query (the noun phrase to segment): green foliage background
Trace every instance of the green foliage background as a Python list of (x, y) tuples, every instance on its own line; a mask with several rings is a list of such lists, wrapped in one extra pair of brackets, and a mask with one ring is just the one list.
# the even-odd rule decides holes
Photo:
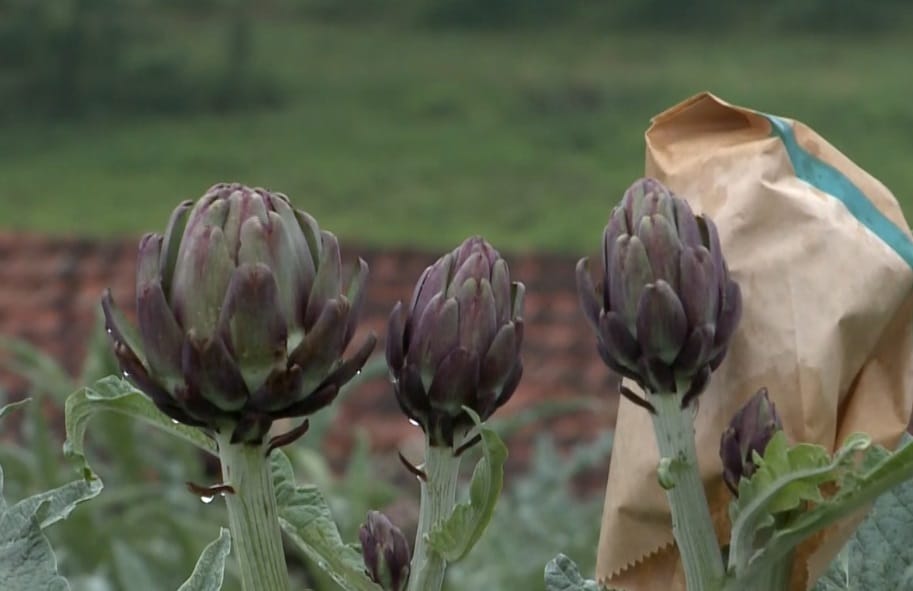
[(237, 180), (282, 191), (350, 243), (447, 248), (470, 233), (480, 232), (502, 248), (578, 252), (591, 249), (610, 207), (643, 166), (643, 134), (651, 116), (697, 92), (711, 90), (729, 101), (803, 120), (890, 187), (907, 208), (913, 203), (913, 169), (907, 163), (913, 151), (909, 56), (913, 50), (909, 4), (901, 1), (767, 2), (763, 8), (714, 0), (685, 4), (660, 0), (601, 3), (549, 0), (443, 1), (317, 0), (208, 0), (187, 5), (169, 0), (0, 0), (0, 98), (4, 106), (0, 139), (0, 228), (102, 236), (135, 234), (162, 227), (177, 200), (196, 197), (217, 180)]

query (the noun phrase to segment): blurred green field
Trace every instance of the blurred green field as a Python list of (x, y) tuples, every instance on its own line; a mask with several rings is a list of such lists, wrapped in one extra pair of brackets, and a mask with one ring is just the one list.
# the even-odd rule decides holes
[[(162, 228), (178, 199), (194, 198), (216, 181), (237, 180), (282, 191), (343, 238), (364, 244), (447, 248), (470, 233), (481, 233), (505, 250), (592, 251), (610, 207), (643, 168), (642, 134), (652, 115), (697, 92), (707, 89), (733, 102), (804, 121), (891, 188), (910, 213), (913, 202), (913, 79), (910, 75), (913, 36), (772, 38), (747, 36), (707, 39), (661, 35), (618, 36), (577, 29), (500, 32), (443, 32), (363, 25), (335, 26), (261, 20), (255, 31), (257, 66), (274, 73), (288, 100), (279, 108), (221, 115), (92, 119), (78, 122), (8, 124), (0, 136), (0, 228), (96, 236), (129, 235)], [(219, 32), (198, 21), (174, 25), (173, 42), (187, 44), (188, 58), (203, 71), (216, 56)]]

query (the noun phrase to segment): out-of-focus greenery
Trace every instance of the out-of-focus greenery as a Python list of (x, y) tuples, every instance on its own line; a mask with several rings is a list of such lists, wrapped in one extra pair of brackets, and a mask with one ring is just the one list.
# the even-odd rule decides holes
[[(157, 591), (177, 588), (192, 570), (201, 551), (228, 521), (222, 502), (203, 503), (186, 489), (185, 482), (208, 484), (218, 480), (217, 464), (205, 465), (203, 456), (187, 443), (169, 437), (145, 425), (114, 414), (102, 414), (95, 418), (88, 431), (89, 460), (105, 486), (99, 496), (79, 506), (70, 516), (46, 531), (59, 562), (59, 572), (67, 578), (75, 591)], [(51, 358), (23, 341), (0, 337), (0, 350), (5, 354), (0, 368), (28, 379), (30, 402), (3, 425), (20, 424), (15, 433), (3, 430), (9, 444), (0, 447), (0, 464), (3, 468), (6, 496), (17, 499), (40, 493), (77, 478), (80, 466), (64, 458), (62, 417), (65, 399), (76, 389), (117, 371), (100, 319), (78, 378), (73, 378)], [(286, 450), (301, 480), (319, 486), (327, 497), (345, 540), (357, 540), (357, 529), (368, 510), (390, 503), (396, 496), (396, 489), (378, 479), (378, 463), (370, 457), (366, 438), (361, 435), (341, 474), (334, 473), (320, 449), (339, 404), (312, 417), (310, 433)], [(335, 591), (339, 587), (303, 556), (296, 556), (291, 565), (295, 584), (319, 591)], [(339, 396), (344, 397), (363, 381), (386, 371), (382, 360), (376, 356)], [(224, 591), (240, 588), (232, 575), (236, 564), (230, 560)], [(0, 391), (0, 407), (8, 400)]]
[(187, 61), (182, 48), (169, 43), (172, 21), (196, 16), (191, 11), (176, 12), (165, 2), (142, 0), (0, 0), (0, 51), (4, 58), (0, 65), (0, 97), (5, 105), (0, 121), (17, 118), (54, 120), (96, 116), (108, 114), (222, 112), (277, 103), (277, 91), (267, 79), (249, 66), (252, 48), (250, 20), (253, 4), (250, 0), (215, 0), (209, 10), (209, 23), (219, 39), (214, 41), (219, 48), (202, 69)]
[(536, 441), (533, 459), (527, 472), (507, 483), (507, 488), (500, 498), (493, 519), (482, 538), (465, 559), (450, 566), (448, 570), (446, 589), (457, 591), (468, 589), (541, 589), (544, 565), (560, 552), (575, 558), (583, 573), (592, 573), (595, 568), (596, 551), (603, 507), (602, 494), (581, 495), (574, 492), (571, 485), (573, 479), (585, 470), (603, 466), (608, 462), (613, 440), (611, 431), (591, 442), (579, 445), (566, 457), (562, 457), (547, 434)]
[[(121, 416), (103, 414), (94, 419), (87, 438), (94, 471), (104, 480), (105, 488), (98, 497), (79, 506), (70, 516), (47, 531), (63, 573), (76, 591), (152, 591), (176, 587), (192, 570), (198, 554), (226, 521), (221, 503), (203, 504), (186, 490), (184, 482), (208, 483), (219, 477), (213, 465), (207, 473), (202, 458), (191, 446)], [(536, 440), (533, 461), (526, 472), (508, 480), (488, 530), (468, 558), (452, 566), (447, 588), (460, 589), (489, 585), (499, 589), (537, 588), (545, 563), (560, 551), (576, 558), (584, 569), (592, 569), (602, 504), (600, 494), (581, 495), (573, 490), (573, 479), (586, 470), (605, 465), (612, 446), (611, 432), (574, 450), (566, 457), (560, 457), (547, 432)], [(61, 417), (63, 400), (79, 384), (89, 384), (115, 370), (105, 336), (99, 325), (80, 377), (74, 380), (50, 358), (19, 340), (3, 339), (0, 344), (7, 357), (3, 368), (29, 378), (32, 400), (19, 422), (18, 445), (0, 446), (0, 464), (4, 469), (7, 493), (14, 499), (42, 492), (74, 478), (76, 466), (65, 459), (60, 448), (62, 427), (47, 420)], [(334, 407), (311, 417), (311, 428), (304, 438), (285, 449), (301, 480), (317, 486), (325, 494), (344, 540), (353, 542), (368, 510), (418, 502), (417, 490), (400, 488), (383, 480), (392, 469), (404, 470), (394, 459), (371, 456), (365, 432), (360, 434), (341, 476), (334, 474), (320, 448), (335, 417)], [(547, 417), (581, 410), (589, 403), (577, 399), (536, 406), (516, 415), (494, 420), (492, 426), (505, 436)], [(338, 586), (302, 555), (294, 555), (291, 565), (296, 583), (318, 591), (338, 591)], [(380, 356), (371, 359), (348, 391), (386, 371)], [(238, 588), (231, 575), (223, 588), (227, 591)], [(401, 523), (407, 531), (414, 530), (415, 523)], [(236, 566), (229, 560), (229, 576)]]
[[(168, 112), (150, 105), (138, 112), (113, 105), (79, 118), (10, 116), (0, 137), (0, 175), (5, 181), (0, 203), (0, 228), (98, 235), (133, 234), (162, 227), (177, 200), (196, 197), (217, 180), (238, 180), (283, 191), (344, 239), (375, 245), (413, 245), (441, 249), (477, 231), (502, 248), (581, 252), (593, 248), (591, 232), (581, 231), (582, 219), (597, 233), (611, 205), (643, 168), (643, 133), (652, 115), (704, 89), (731, 101), (804, 121), (890, 187), (906, 206), (913, 205), (913, 167), (906, 165), (913, 151), (909, 58), (913, 47), (904, 3), (840, 0), (840, 11), (829, 2), (773, 2), (760, 9), (722, 9), (735, 4), (704, 0), (692, 15), (717, 16), (697, 22), (669, 0), (617, 3), (615, 12), (580, 1), (556, 8), (556, 0), (461, 2), (276, 0), (239, 21), (248, 37), (244, 68), (278, 93), (277, 101), (226, 112), (198, 107)], [(187, 10), (178, 3), (144, 0), (148, 27), (159, 35), (130, 40), (127, 53), (140, 63), (164, 52), (177, 58), (178, 78), (153, 85), (162, 92), (180, 90), (188, 75), (206, 88), (209, 78), (227, 72), (231, 7), (217, 0)], [(253, 88), (239, 76), (238, 93)], [(477, 16), (444, 15), (459, 8)], [(1, 65), (0, 80), (15, 80)]]
[[(203, 547), (216, 536), (225, 518), (223, 507), (203, 505), (185, 489), (184, 482), (207, 483), (202, 458), (183, 442), (172, 440), (147, 427), (114, 415), (97, 417), (89, 437), (91, 459), (105, 486), (99, 496), (79, 506), (70, 516), (46, 531), (58, 560), (60, 573), (67, 577), (75, 591), (153, 591), (177, 587), (189, 576)], [(62, 417), (65, 399), (73, 390), (116, 371), (106, 337), (99, 323), (80, 376), (74, 380), (48, 356), (23, 342), (5, 338), (0, 343), (6, 361), (1, 368), (28, 378), (31, 402), (3, 425), (20, 418), (18, 433), (4, 433), (17, 442), (0, 447), (0, 460), (5, 476), (5, 488), (11, 498), (22, 498), (42, 492), (78, 478), (79, 466), (64, 458)], [(231, 581), (226, 582), (225, 591), (239, 588)]]

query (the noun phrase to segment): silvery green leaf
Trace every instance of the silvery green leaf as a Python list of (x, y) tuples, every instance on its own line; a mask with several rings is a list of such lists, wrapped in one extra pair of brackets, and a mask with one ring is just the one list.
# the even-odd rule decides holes
[(432, 529), (428, 534), (429, 545), (449, 562), (455, 562), (466, 556), (482, 535), (491, 519), (503, 485), (503, 468), (507, 455), (507, 448), (498, 436), (492, 429), (482, 426), (478, 415), (468, 408), (463, 407), (476, 423), (480, 433), (483, 454), (474, 470), (471, 482), (468, 501), (456, 505), (449, 518)]
[[(909, 480), (878, 498), (871, 512), (828, 568), (825, 574), (817, 583), (814, 591), (844, 591), (870, 589), (905, 589), (913, 587), (913, 481)], [(903, 438), (906, 445), (912, 438), (908, 434)]]
[(596, 581), (584, 579), (580, 573), (577, 566), (570, 558), (563, 554), (559, 554), (546, 565), (545, 570), (545, 585), (546, 591), (603, 591)]
[(116, 376), (109, 376), (100, 380), (91, 386), (79, 389), (68, 397), (65, 408), (67, 441), (64, 446), (66, 453), (82, 457), (84, 453), (84, 445), (85, 433), (89, 422), (95, 414), (104, 411), (114, 412), (138, 420), (183, 439), (212, 454), (216, 453), (215, 443), (199, 429), (178, 423), (159, 411), (149, 398), (124, 380)]
[(49, 525), (67, 516), (76, 504), (96, 496), (101, 489), (101, 482), (97, 480), (73, 482), (57, 489), (31, 497), (10, 506), (2, 498), (3, 472), (0, 468), (0, 589), (7, 591), (66, 591), (70, 589), (69, 583), (57, 573), (57, 560), (42, 530), (43, 525)]
[(219, 537), (208, 545), (203, 551), (190, 577), (181, 586), (177, 591), (218, 591), (222, 586), (226, 561), (230, 552), (231, 542), (229, 530), (221, 527)]
[(344, 543), (325, 499), (315, 486), (296, 486), (292, 465), (287, 456), (278, 449), (272, 453), (271, 466), (281, 528), (296, 546), (325, 572), (345, 591), (380, 591), (380, 587), (368, 578), (361, 555), (356, 549)]

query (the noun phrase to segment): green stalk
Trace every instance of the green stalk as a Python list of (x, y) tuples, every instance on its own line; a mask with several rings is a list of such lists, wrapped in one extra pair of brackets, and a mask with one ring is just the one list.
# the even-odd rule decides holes
[(793, 552), (789, 552), (786, 556), (782, 557), (766, 568), (749, 577), (743, 577), (735, 580), (727, 587), (726, 591), (781, 591), (789, 588), (794, 556)]
[(243, 591), (289, 591), (290, 586), (282, 541), (274, 490), (265, 445), (231, 444), (227, 434), (221, 434), (217, 437), (224, 483), (233, 487), (234, 493), (225, 495), (233, 546), (232, 551), (239, 563)]
[(427, 477), (421, 484), (421, 502), (419, 519), (411, 567), (408, 591), (441, 591), (446, 569), (446, 562), (427, 542), (426, 537), (436, 524), (448, 518), (455, 506), (460, 457), (455, 457), (451, 448), (430, 446), (426, 442), (425, 461), (423, 469)]
[(672, 486), (666, 492), (671, 510), (674, 536), (682, 559), (688, 591), (710, 591), (721, 589), (725, 574), (721, 553), (714, 529), (705, 493), (699, 472), (694, 438), (693, 415), (691, 409), (681, 409), (682, 392), (681, 393), (649, 394), (648, 398), (656, 410), (652, 417), (661, 459), (666, 459), (665, 472), (660, 475)]

